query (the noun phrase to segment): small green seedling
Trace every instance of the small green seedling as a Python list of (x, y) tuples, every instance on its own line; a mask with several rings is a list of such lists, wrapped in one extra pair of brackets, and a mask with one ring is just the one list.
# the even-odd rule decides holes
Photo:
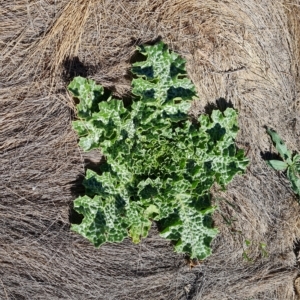
[(262, 257), (265, 258), (269, 256), (267, 249), (267, 244), (262, 242), (258, 243), (254, 241), (253, 243), (251, 240), (246, 239), (245, 242), (246, 249), (243, 251), (242, 255), (243, 259), (249, 262), (253, 262), (253, 259), (250, 258), (247, 252), (249, 252), (249, 247), (252, 245), (256, 247), (260, 250), (261, 254)]
[[(243, 259), (249, 262), (250, 262), (254, 261), (248, 256), (247, 251), (248, 250), (244, 250), (242, 254)], [(250, 247), (251, 243), (251, 241), (246, 239), (245, 242), (246, 248)]]
[(276, 160), (270, 160), (266, 161), (269, 166), (278, 171), (287, 171), (287, 176), (291, 184), (292, 189), (296, 194), (300, 196), (300, 155), (298, 154), (292, 155), (292, 151), (288, 150), (286, 145), (275, 131), (267, 128), (267, 133), (271, 136), (273, 143), (283, 160), (284, 161)]
[(263, 257), (268, 257), (269, 255), (266, 249), (267, 248), (267, 244), (266, 244), (262, 242), (260, 243), (259, 244), (259, 248), (261, 252)]

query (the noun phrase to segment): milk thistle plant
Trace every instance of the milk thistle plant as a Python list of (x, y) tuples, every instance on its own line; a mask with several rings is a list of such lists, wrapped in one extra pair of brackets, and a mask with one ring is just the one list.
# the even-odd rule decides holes
[(234, 141), (238, 131), (237, 112), (229, 107), (223, 112), (215, 109), (211, 115), (201, 115), (196, 122), (191, 122), (188, 113), (192, 100), (197, 97), (194, 84), (186, 77), (185, 61), (178, 54), (169, 51), (164, 43), (160, 42), (153, 46), (139, 46), (138, 51), (146, 57), (144, 61), (134, 63), (131, 70), (135, 77), (132, 81), (132, 104), (125, 108), (122, 101), (111, 97), (105, 100), (103, 87), (88, 79), (77, 77), (71, 82), (68, 88), (72, 95), (80, 100), (77, 106), (78, 120), (73, 122), (73, 128), (78, 134), (80, 147), (85, 151), (100, 149), (107, 160), (100, 168), (98, 173), (88, 169), (83, 183), (86, 195), (77, 198), (74, 202), (74, 209), (83, 216), (82, 224), (73, 224), (71, 229), (85, 237), (97, 247), (107, 242), (122, 242), (128, 235), (134, 243), (139, 243), (142, 238), (146, 237), (153, 221), (158, 222), (161, 236), (174, 241), (176, 252), (186, 253), (192, 258), (203, 259), (211, 254), (210, 243), (219, 231), (212, 226), (211, 215), (216, 208), (210, 204), (210, 188), (215, 183), (224, 188), (236, 175), (245, 171), (248, 161), (242, 150), (237, 150)]

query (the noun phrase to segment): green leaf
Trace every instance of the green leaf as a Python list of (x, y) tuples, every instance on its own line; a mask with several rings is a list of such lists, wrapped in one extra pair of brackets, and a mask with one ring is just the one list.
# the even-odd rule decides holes
[(85, 216), (81, 224), (72, 224), (71, 229), (85, 237), (97, 247), (106, 242), (122, 242), (126, 236), (127, 238), (127, 227), (126, 220), (120, 216), (124, 213), (124, 203), (121, 199), (117, 199), (113, 197), (108, 197), (104, 200), (99, 195), (92, 198), (86, 196), (77, 198), (74, 202), (74, 209), (81, 214)]
[(203, 259), (210, 255), (211, 251), (210, 244), (212, 240), (217, 234), (219, 230), (211, 228), (210, 215), (216, 208), (210, 207), (202, 211), (198, 211), (192, 208), (185, 205), (182, 205), (178, 215), (179, 216), (173, 217), (173, 223), (170, 222), (166, 228), (162, 231), (161, 236), (170, 239), (174, 240), (178, 240), (175, 246), (175, 250), (180, 253), (181, 252), (185, 252), (190, 254), (191, 258)]
[(74, 78), (68, 86), (68, 90), (72, 93), (72, 95), (80, 100), (80, 102), (77, 106), (77, 113), (80, 118), (86, 118), (91, 117), (92, 113), (99, 111), (98, 104), (102, 99), (103, 93), (104, 95), (104, 90), (102, 86), (98, 85), (92, 80), (90, 80), (79, 76)]
[(267, 129), (267, 133), (271, 136), (273, 142), (277, 150), (283, 159), (283, 160), (287, 162), (288, 165), (292, 164), (292, 154), (290, 150), (288, 150), (285, 144), (279, 136), (275, 131), (271, 129)]
[(266, 244), (261, 242), (260, 244), (259, 242), (259, 247), (261, 251), (263, 257), (268, 257), (269, 255), (266, 249), (267, 245)]
[[(151, 222), (148, 217), (149, 217), (149, 208), (147, 211), (141, 207), (135, 202), (131, 202), (129, 207), (127, 207), (127, 213), (128, 223), (130, 228), (129, 233), (129, 235), (134, 243), (139, 243), (141, 239), (147, 236), (152, 223)], [(151, 208), (153, 209), (153, 205)]]
[(300, 181), (299, 174), (296, 169), (293, 165), (289, 167), (287, 171), (287, 176), (291, 184), (291, 186), (294, 192), (300, 196)]
[(293, 158), (293, 162), (294, 164), (299, 163), (300, 163), (300, 155), (299, 154), (295, 154)]
[(134, 134), (134, 126), (131, 120), (128, 120), (129, 113), (124, 107), (123, 102), (119, 100), (111, 99), (107, 102), (101, 102), (99, 105), (100, 112), (93, 112), (90, 118), (73, 122), (73, 129), (76, 130), (80, 138), (79, 144), (85, 152), (99, 147), (100, 143), (105, 155), (109, 155), (105, 150), (114, 144), (114, 142), (131, 138)]
[(295, 167), (295, 169), (299, 175), (300, 173), (300, 156), (299, 154), (295, 154), (295, 156), (293, 158), (293, 164)]
[[(203, 148), (206, 148), (207, 162), (206, 160), (207, 168), (206, 173), (209, 172), (215, 177), (216, 182), (223, 187), (231, 181), (236, 174), (243, 173), (250, 161), (244, 156), (244, 152), (242, 150), (236, 151), (236, 148), (233, 142), (238, 130), (237, 121), (237, 112), (231, 108), (227, 108), (223, 113), (219, 111), (213, 111), (211, 118), (202, 114), (198, 119), (201, 125), (202, 135), (200, 141), (203, 141), (203, 145), (196, 153), (202, 158), (204, 153)], [(206, 137), (202, 134), (205, 133)]]
[(242, 254), (243, 259), (244, 259), (249, 262), (252, 262), (252, 260), (247, 254), (244, 250)]
[(154, 205), (149, 205), (145, 211), (144, 213), (145, 217), (150, 218), (154, 218), (158, 213), (159, 215), (159, 211), (158, 208)]
[(169, 51), (164, 43), (160, 42), (153, 46), (144, 46), (138, 47), (138, 50), (147, 57), (145, 61), (139, 62), (133, 64), (132, 73), (139, 77), (133, 80), (132, 83), (133, 88), (132, 93), (140, 98), (141, 101), (146, 104), (151, 106), (159, 111), (164, 112), (169, 116), (177, 115), (181, 113), (186, 114), (190, 107), (190, 103), (196, 95), (195, 88), (191, 81), (187, 78), (183, 78), (186, 76), (185, 61), (178, 55)]
[(274, 169), (278, 171), (285, 171), (287, 169), (288, 165), (287, 163), (283, 161), (273, 160), (269, 160), (265, 162), (267, 163), (267, 164)]
[(245, 243), (248, 248), (251, 244), (251, 241), (249, 240), (245, 240)]

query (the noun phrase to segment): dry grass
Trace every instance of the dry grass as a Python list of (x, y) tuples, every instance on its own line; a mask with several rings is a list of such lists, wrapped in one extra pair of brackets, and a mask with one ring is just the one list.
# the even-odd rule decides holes
[[(56, 0), (12, 1), (0, 0), (0, 173), (2, 188), (0, 194), (0, 299), (191, 299), (298, 299), (292, 285), (299, 271), (292, 245), (300, 236), (299, 208), (284, 176), (267, 168), (261, 154), (274, 150), (263, 126), (270, 126), (277, 130), (291, 149), (300, 151), (299, 85), (300, 27), (300, 0), (275, 1), (259, 0), (242, 1), (238, 0), (221, 1), (172, 0), (136, 1)], [(251, 163), (246, 174), (234, 180), (225, 193), (214, 190), (214, 200), (221, 208), (213, 217), (221, 232), (213, 244), (213, 255), (191, 271), (182, 256), (173, 253), (171, 244), (159, 237), (156, 229), (139, 245), (134, 245), (129, 241), (116, 245), (106, 245), (97, 250), (82, 238), (69, 230), (69, 209), (75, 197), (82, 191), (80, 184), (85, 166), (91, 159), (83, 156), (76, 144), (76, 137), (69, 124), (73, 116), (73, 104), (64, 87), (73, 75), (88, 75), (120, 96), (130, 94), (129, 66), (137, 44), (154, 41), (160, 37), (187, 60), (188, 71), (201, 97), (194, 107), (195, 111), (220, 98), (230, 101), (239, 112), (240, 132), (238, 145), (247, 150)], [(267, 244), (268, 257), (263, 257), (259, 246), (262, 242)], [(245, 250), (253, 262), (248, 262), (241, 257)], [(245, 248), (245, 239), (252, 240), (251, 247)], [(93, 159), (100, 160), (99, 153)]]

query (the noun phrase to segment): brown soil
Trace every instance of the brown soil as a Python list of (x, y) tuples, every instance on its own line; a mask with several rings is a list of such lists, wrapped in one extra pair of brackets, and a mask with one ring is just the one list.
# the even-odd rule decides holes
[[(119, 299), (175, 299), (298, 299), (298, 272), (297, 257), (298, 253), (297, 242), (300, 237), (300, 208), (285, 176), (267, 167), (263, 158), (275, 151), (263, 126), (271, 126), (283, 137), (290, 149), (300, 152), (299, 78), (300, 32), (300, 1), (234, 0), (223, 1), (213, 0), (120, 0), (116, 1), (76, 0), (18, 0), (12, 1), (0, 0), (0, 175), (1, 179), (0, 204), (0, 299)], [(172, 245), (160, 237), (154, 224), (150, 236), (134, 246), (129, 239), (120, 244), (109, 244), (97, 249), (80, 236), (70, 231), (70, 209), (72, 202), (82, 190), (81, 184), (86, 164), (95, 166), (102, 156), (98, 152), (89, 158), (78, 149), (76, 137), (70, 126), (74, 116), (74, 104), (65, 87), (74, 75), (88, 76), (113, 91), (116, 96), (125, 97), (130, 95), (129, 65), (138, 44), (152, 42), (160, 38), (187, 60), (188, 74), (196, 85), (200, 99), (194, 106), (194, 113), (221, 98), (231, 102), (239, 112), (240, 133), (237, 142), (238, 146), (245, 149), (251, 162), (245, 175), (236, 177), (225, 192), (213, 191), (214, 200), (220, 207), (213, 217), (220, 233), (213, 243), (213, 256), (191, 268), (182, 255), (173, 253)], [(261, 243), (266, 244), (266, 254), (261, 249)], [(251, 240), (251, 245), (247, 247), (244, 240)]]

